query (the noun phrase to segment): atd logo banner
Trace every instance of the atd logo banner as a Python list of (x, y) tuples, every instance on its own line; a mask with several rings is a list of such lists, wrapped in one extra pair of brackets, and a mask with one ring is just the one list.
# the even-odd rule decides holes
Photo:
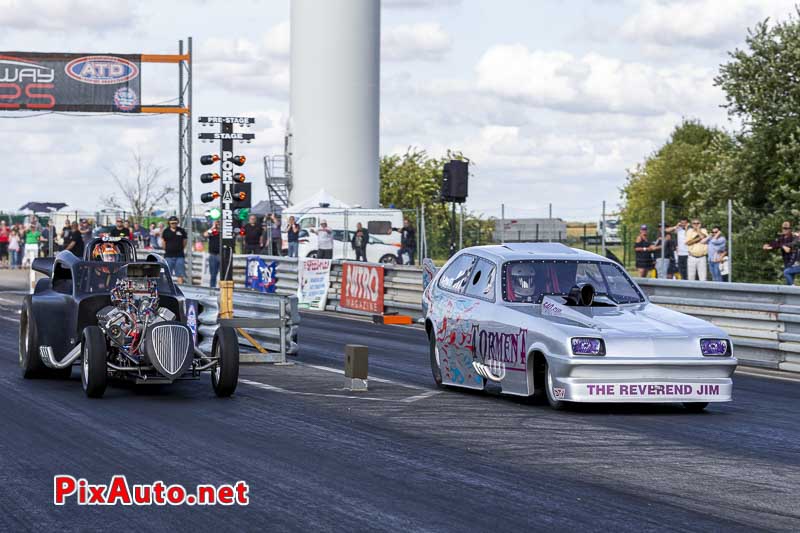
[(20, 52), (0, 52), (0, 111), (35, 110), (90, 112), (116, 112), (135, 113), (140, 112), (141, 82), (140, 70), (141, 56), (136, 54), (98, 55)]
[(341, 297), (340, 303), (342, 307), (378, 314), (382, 314), (384, 310), (384, 270), (382, 266), (359, 263), (345, 263), (343, 265)]

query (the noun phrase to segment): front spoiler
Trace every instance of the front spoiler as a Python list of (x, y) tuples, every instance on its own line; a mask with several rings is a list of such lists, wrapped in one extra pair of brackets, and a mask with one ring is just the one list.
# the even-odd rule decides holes
[(552, 376), (552, 393), (556, 399), (574, 402), (599, 403), (616, 403), (726, 402), (732, 399), (732, 375), (737, 365), (736, 358), (665, 358), (659, 359), (629, 358), (558, 358), (548, 359)]

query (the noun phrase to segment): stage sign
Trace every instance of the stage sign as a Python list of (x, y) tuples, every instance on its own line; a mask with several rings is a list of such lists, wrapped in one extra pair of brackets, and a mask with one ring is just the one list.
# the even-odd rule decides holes
[(0, 111), (30, 110), (35, 111), (100, 112), (114, 112), (137, 113), (141, 111), (141, 54), (73, 54), (17, 52), (0, 52)]

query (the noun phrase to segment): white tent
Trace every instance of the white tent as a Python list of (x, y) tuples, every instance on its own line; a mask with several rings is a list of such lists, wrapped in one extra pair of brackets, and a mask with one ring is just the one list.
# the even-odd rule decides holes
[(306, 211), (311, 208), (317, 208), (323, 206), (331, 208), (349, 209), (351, 206), (333, 196), (324, 189), (320, 189), (319, 191), (310, 197), (300, 202), (291, 205), (286, 211), (290, 211), (294, 213)]

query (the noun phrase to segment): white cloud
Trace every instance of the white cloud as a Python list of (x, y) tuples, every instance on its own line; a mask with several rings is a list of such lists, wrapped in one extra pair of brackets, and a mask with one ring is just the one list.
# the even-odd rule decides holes
[(290, 54), (290, 22), (287, 20), (271, 28), (265, 33), (263, 41), (266, 52), (276, 57), (284, 59), (288, 59)]
[(286, 23), (281, 23), (271, 28), (260, 41), (244, 38), (208, 38), (198, 42), (195, 51), (195, 65), (199, 77), (205, 73), (214, 73), (202, 81), (210, 86), (231, 91), (242, 91), (250, 93), (261, 93), (282, 98), (288, 96), (290, 81), (288, 54), (288, 44), (285, 48), (284, 37), (288, 38)]
[(742, 41), (746, 34), (747, 29), (766, 17), (783, 18), (794, 10), (792, 1), (780, 0), (681, 0), (677, 1), (643, 0), (638, 5), (638, 11), (626, 19), (622, 27), (624, 35), (639, 41), (665, 46), (683, 46), (688, 45), (705, 48), (716, 48)]
[(0, 25), (5, 30), (12, 29), (26, 31), (38, 30), (47, 31), (70, 31), (77, 30), (104, 33), (134, 26), (137, 20), (134, 8), (136, 4), (126, 0), (104, 0), (100, 2), (93, 0), (0, 0)]
[(476, 67), (478, 88), (491, 94), (533, 106), (580, 113), (591, 112), (624, 113), (641, 115), (658, 114), (677, 108), (686, 112), (715, 106), (722, 98), (713, 84), (714, 70), (688, 65), (671, 66), (661, 68), (638, 62), (627, 62), (593, 53), (578, 57), (566, 52), (532, 51), (522, 45), (498, 45), (490, 48), (481, 58)]
[(460, 4), (462, 0), (381, 0), (382, 4), (382, 8), (389, 9), (426, 9), (451, 7)]
[(381, 55), (383, 60), (398, 61), (418, 60), (433, 61), (441, 61), (451, 48), (451, 39), (438, 23), (418, 23), (411, 25), (402, 25), (388, 28), (382, 31)]

